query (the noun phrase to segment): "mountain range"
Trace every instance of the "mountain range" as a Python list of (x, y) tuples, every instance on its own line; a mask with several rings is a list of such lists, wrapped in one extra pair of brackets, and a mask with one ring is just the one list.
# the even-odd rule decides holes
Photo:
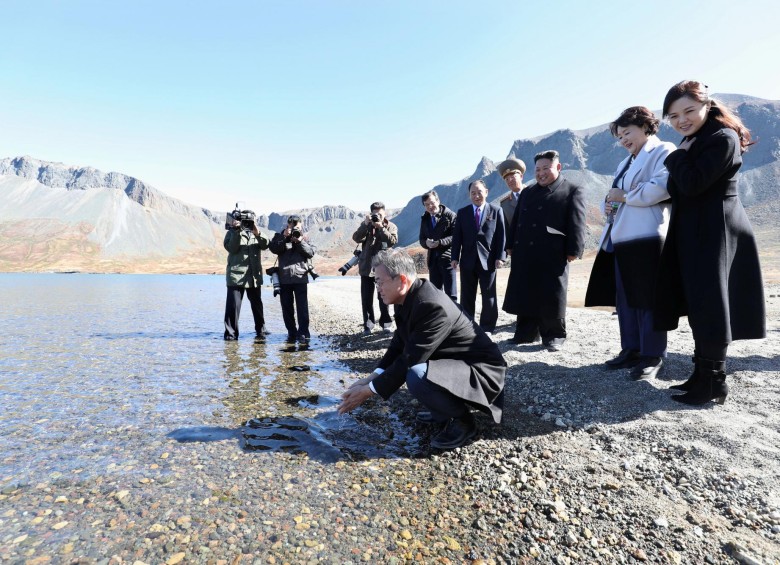
[[(184, 203), (130, 176), (113, 172), (105, 173), (90, 167), (73, 167), (25, 156), (0, 159), (0, 271), (159, 272), (186, 273), (222, 272), (226, 256), (222, 244), (226, 211), (216, 212)], [(775, 228), (780, 221), (780, 103), (742, 95), (714, 95), (734, 109), (751, 131), (756, 142), (745, 155), (738, 188), (761, 245), (765, 272), (780, 272), (780, 232)], [(626, 154), (609, 132), (608, 123), (585, 130), (562, 129), (538, 138), (517, 140), (511, 146), (506, 157), (522, 158), (529, 167), (525, 182), (532, 182), (533, 156), (542, 150), (558, 149), (565, 176), (587, 188), (589, 245), (594, 247), (602, 227), (601, 203), (610, 186), (615, 168)], [(332, 274), (352, 253), (351, 235), (365, 214), (337, 205), (260, 215), (256, 222), (267, 235), (284, 227), (288, 214), (296, 213), (302, 216), (304, 229), (318, 250), (316, 261), (319, 274)], [(455, 210), (469, 203), (467, 187), (472, 180), (482, 179), (488, 184), (490, 200), (499, 200), (507, 191), (493, 161), (484, 156), (470, 175), (457, 182), (433, 187), (447, 207)], [(424, 211), (419, 195), (411, 195), (407, 205), (389, 215), (399, 228), (399, 245), (417, 247), (420, 217)], [(665, 123), (658, 134), (661, 139), (677, 142), (680, 137)]]

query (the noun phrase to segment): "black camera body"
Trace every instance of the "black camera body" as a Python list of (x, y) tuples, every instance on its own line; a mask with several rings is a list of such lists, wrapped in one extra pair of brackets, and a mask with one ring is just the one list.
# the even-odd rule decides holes
[[(248, 231), (252, 231), (255, 226), (256, 214), (251, 210), (246, 209), (241, 211), (237, 205), (235, 209), (227, 214), (225, 229), (239, 229)], [(241, 223), (239, 228), (234, 228), (232, 224), (236, 219)]]
[(300, 240), (302, 237), (302, 231), (298, 228), (293, 228), (291, 231), (290, 235), (292, 238), (296, 238)]
[(319, 274), (315, 272), (314, 268), (312, 264), (307, 264), (307, 272), (312, 278), (312, 280), (316, 280), (319, 276)]
[(377, 213), (372, 213), (370, 217), (371, 221), (374, 223), (380, 222), (380, 215)]
[(349, 259), (343, 266), (338, 269), (338, 272), (343, 276), (345, 276), (347, 272), (359, 262), (359, 257), (362, 250), (356, 249), (352, 258)]

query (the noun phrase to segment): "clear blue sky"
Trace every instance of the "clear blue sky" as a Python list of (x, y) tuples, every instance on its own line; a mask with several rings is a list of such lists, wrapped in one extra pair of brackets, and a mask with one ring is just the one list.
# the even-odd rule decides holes
[(780, 4), (773, 0), (735, 2), (667, 0), (646, 3), (561, 1), (545, 5), (514, 1), (371, 1), (281, 0), (270, 2), (14, 0), (4, 1), (0, 58), (0, 158), (22, 155), (129, 174), (187, 202), (222, 211), (240, 199), (260, 213), (340, 203), (361, 211), (377, 198), (395, 208), (439, 183), (453, 182), (471, 174), (483, 155), (500, 162), (515, 139), (534, 137), (562, 128), (582, 129), (611, 121), (627, 106), (642, 104), (657, 110), (668, 87), (682, 79), (697, 78), (709, 84), (712, 91), (746, 94), (780, 100), (780, 32)]

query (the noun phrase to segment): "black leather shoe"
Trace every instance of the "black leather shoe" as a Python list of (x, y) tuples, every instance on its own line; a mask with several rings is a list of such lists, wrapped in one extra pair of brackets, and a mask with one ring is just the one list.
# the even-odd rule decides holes
[(565, 342), (565, 338), (554, 338), (548, 341), (542, 343), (548, 352), (558, 352), (562, 350)]
[(539, 333), (534, 336), (522, 335), (516, 334), (509, 340), (513, 343), (518, 344), (532, 344), (540, 340)]
[(433, 417), (430, 411), (421, 411), (416, 414), (415, 419), (417, 423), (427, 425), (436, 424), (437, 422)]
[(611, 370), (614, 370), (634, 367), (640, 362), (641, 358), (639, 351), (627, 349), (623, 349), (615, 358), (605, 362), (606, 367)]
[(431, 441), (431, 447), (444, 450), (460, 447), (476, 435), (477, 428), (473, 418), (470, 413), (463, 417), (450, 419), (442, 431), (435, 435)]
[(630, 379), (638, 381), (641, 380), (650, 380), (656, 377), (663, 366), (663, 359), (659, 357), (642, 356), (640, 362), (633, 368), (629, 374)]

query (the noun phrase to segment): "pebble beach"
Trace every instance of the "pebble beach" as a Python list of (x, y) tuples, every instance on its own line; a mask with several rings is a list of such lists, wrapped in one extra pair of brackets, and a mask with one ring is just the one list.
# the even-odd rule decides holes
[[(427, 445), (433, 430), (414, 423), (417, 404), (402, 388), (389, 402), (370, 401), (349, 417), (376, 429), (406, 430), (404, 454), (330, 460), (305, 454), (239, 450), (235, 437), (183, 443), (136, 426), (109, 430), (123, 439), (101, 473), (80, 477), (77, 471), (21, 483), (0, 478), (0, 561), (10, 563), (215, 563), (558, 563), (780, 563), (780, 379), (780, 288), (767, 287), (768, 338), (734, 343), (729, 352), (730, 394), (725, 405), (690, 408), (671, 402), (668, 385), (688, 378), (692, 338), (686, 324), (670, 335), (668, 364), (657, 380), (632, 383), (622, 371), (605, 371), (602, 364), (619, 350), (617, 321), (610, 311), (569, 308), (569, 338), (562, 352), (549, 353), (538, 345), (512, 345), (513, 320), (502, 312), (495, 339), (509, 363), (504, 420), (498, 427), (479, 414), (480, 433), (472, 443), (450, 452), (432, 451)], [(358, 278), (319, 279), (309, 289), (314, 333), (331, 356), (350, 370), (343, 386), (371, 371), (389, 341), (389, 333), (361, 334)]]

